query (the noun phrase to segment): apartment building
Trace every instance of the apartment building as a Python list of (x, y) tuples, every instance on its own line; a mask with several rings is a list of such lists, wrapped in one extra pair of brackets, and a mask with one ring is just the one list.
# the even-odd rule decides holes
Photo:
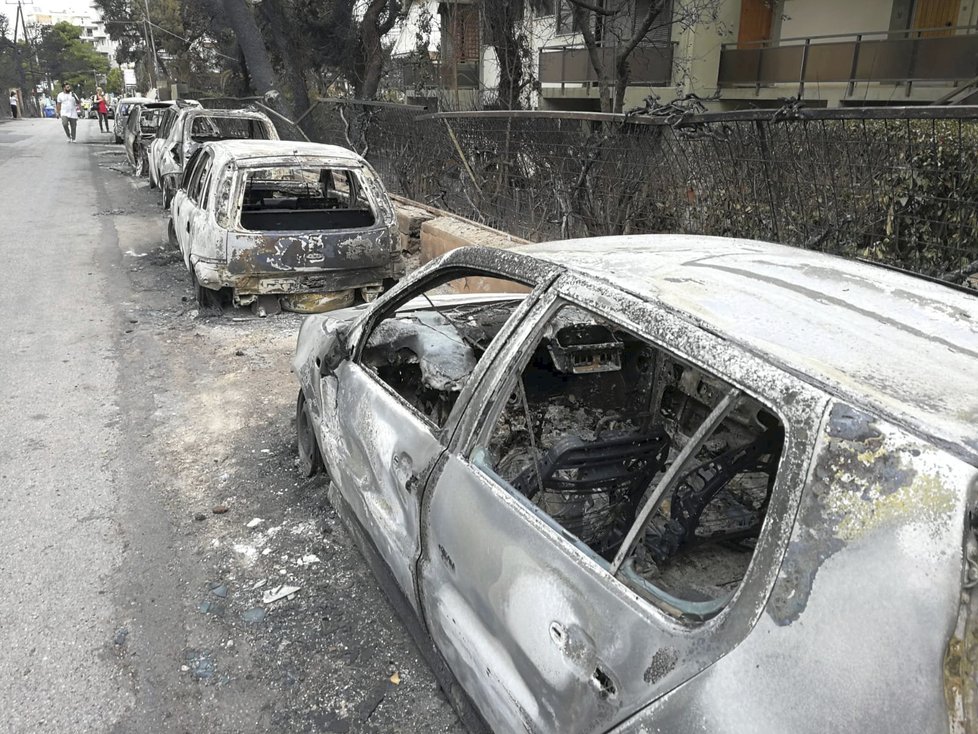
[[(800, 96), (810, 106), (925, 104), (950, 96), (954, 102), (970, 101), (971, 84), (978, 82), (978, 0), (720, 0), (714, 4), (700, 0), (672, 0), (629, 57), (629, 83), (625, 97), (625, 109), (641, 104), (651, 92), (666, 100), (687, 92), (715, 98), (709, 105), (717, 109), (779, 105), (782, 98)], [(411, 62), (429, 68), (425, 77), (410, 77), (413, 101), (434, 98), (455, 109), (476, 108), (493, 95), (498, 76), (495, 54), (480, 41), (480, 6), (470, 0), (423, 3), (434, 23), (426, 59)], [(599, 81), (567, 0), (535, 0), (526, 2), (525, 31), (531, 47), (531, 70), (538, 83), (530, 102), (541, 109), (599, 109)], [(601, 57), (607, 64), (628, 40), (652, 0), (605, 0), (603, 7), (612, 11), (595, 29)]]

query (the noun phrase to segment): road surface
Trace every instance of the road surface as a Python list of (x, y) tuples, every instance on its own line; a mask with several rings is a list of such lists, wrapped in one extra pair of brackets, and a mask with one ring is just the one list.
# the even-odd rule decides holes
[[(298, 480), (292, 422), (297, 386), (288, 366), (300, 317), (288, 314), (261, 320), (239, 311), (217, 316), (198, 313), (180, 256), (165, 245), (165, 221), (155, 192), (130, 175), (123, 151), (91, 120), (79, 120), (77, 143), (68, 144), (56, 119), (0, 122), (0, 248), (3, 284), (0, 288), (0, 536), (5, 540), (0, 562), (0, 680), (0, 730), (14, 732), (461, 731), (458, 721), (324, 497), (324, 479)], [(263, 594), (284, 584), (301, 587), (292, 597), (266, 604)]]

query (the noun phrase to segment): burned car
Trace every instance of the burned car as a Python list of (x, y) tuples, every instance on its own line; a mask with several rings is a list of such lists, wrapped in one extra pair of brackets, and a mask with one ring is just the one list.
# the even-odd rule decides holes
[(175, 124), (183, 117), (182, 112), (188, 109), (201, 109), (200, 103), (194, 100), (176, 99), (170, 108), (165, 109), (161, 116), (156, 135), (148, 144), (146, 159), (150, 188), (160, 187), (160, 181), (158, 167), (167, 141)]
[(403, 263), (393, 207), (379, 178), (365, 160), (352, 151), (334, 146), (298, 142), (249, 140), (207, 143), (193, 156), (171, 205), (170, 237), (182, 252), (201, 305), (211, 305), (222, 294), (236, 305), (252, 305), (262, 314), (283, 306), (291, 310), (316, 311), (352, 304), (357, 295), (368, 301), (403, 275)]
[(165, 109), (169, 107), (172, 103), (165, 101), (160, 101), (142, 97), (124, 97), (118, 99), (112, 107), (112, 111), (114, 140), (116, 144), (122, 144), (124, 141), (124, 134), (127, 122), (131, 111), (135, 105), (140, 105), (144, 108), (156, 108)]
[(238, 110), (204, 109), (198, 106), (186, 105), (168, 127), (165, 141), (152, 147), (153, 158), (150, 165), (153, 182), (161, 187), (163, 209), (168, 208), (187, 164), (197, 149), (206, 142), (226, 140), (278, 140), (279, 136), (270, 118), (257, 110)]
[(300, 382), (296, 419), (301, 469), (307, 474), (326, 468), (329, 495), (427, 651), (446, 689), (474, 724), (500, 732), (939, 732), (976, 730), (978, 639), (978, 300), (943, 285), (828, 255), (758, 242), (693, 236), (631, 236), (530, 245), (512, 251), (460, 248), (418, 270), (374, 303), (305, 319), (292, 366)]
[(162, 108), (158, 106), (148, 106), (137, 103), (132, 105), (123, 132), (123, 142), (128, 161), (133, 168), (135, 175), (142, 176), (147, 174), (147, 163), (148, 149), (151, 142), (156, 136), (161, 117), (168, 108)]

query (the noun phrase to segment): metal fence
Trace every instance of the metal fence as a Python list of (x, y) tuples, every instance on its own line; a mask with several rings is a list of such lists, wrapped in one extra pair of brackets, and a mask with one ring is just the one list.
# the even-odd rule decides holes
[(581, 236), (657, 232), (680, 232), (762, 239), (878, 261), (959, 283), (978, 268), (978, 108), (963, 107), (799, 109), (793, 105), (777, 110), (659, 116), (553, 112), (488, 112), (427, 114), (421, 107), (324, 99), (310, 114), (314, 138), (354, 148), (367, 156), (392, 191), (535, 241)]

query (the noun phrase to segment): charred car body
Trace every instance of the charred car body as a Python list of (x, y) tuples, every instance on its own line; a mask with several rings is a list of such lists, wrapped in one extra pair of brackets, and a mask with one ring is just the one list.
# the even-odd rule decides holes
[(181, 119), (183, 110), (201, 108), (201, 104), (193, 100), (177, 99), (172, 106), (166, 109), (161, 116), (156, 135), (148, 144), (146, 159), (150, 188), (157, 188), (160, 184), (158, 165), (158, 161), (162, 155), (163, 149), (175, 124)]
[[(767, 243), (702, 237), (647, 236), (572, 241), (501, 250), (459, 249), (426, 266), (371, 305), (306, 318), (293, 364), (300, 383), (296, 420), (301, 467), (309, 474), (326, 464), (330, 496), (401, 606), (419, 619), (437, 652), (434, 667), (457, 679), (487, 726), (499, 732), (975, 731), (978, 645), (978, 544), (975, 537), (978, 452), (978, 301), (945, 287), (860, 263)], [(520, 290), (524, 293), (439, 295), (449, 280), (457, 291)]]
[(202, 303), (207, 303), (216, 292), (226, 291), (237, 305), (256, 304), (267, 310), (261, 300), (296, 310), (322, 310), (352, 303), (357, 291), (368, 301), (404, 274), (393, 207), (380, 180), (366, 161), (352, 151), (334, 146), (282, 141), (229, 141), (207, 144), (195, 153), (171, 205), (170, 236), (180, 247)]
[(148, 149), (151, 142), (156, 136), (161, 117), (169, 107), (156, 104), (152, 106), (138, 103), (131, 106), (123, 132), (123, 142), (128, 161), (133, 168), (136, 175), (141, 176), (147, 174), (147, 163)]
[(134, 105), (140, 105), (144, 108), (160, 108), (164, 109), (172, 105), (170, 102), (153, 100), (143, 97), (125, 97), (117, 100), (112, 109), (113, 127), (115, 143), (120, 144), (124, 142), (124, 134), (129, 115)]
[(230, 110), (208, 109), (189, 106), (182, 110), (170, 126), (164, 142), (153, 148), (154, 157), (151, 165), (155, 173), (155, 177), (162, 191), (163, 208), (168, 208), (187, 164), (195, 151), (206, 142), (226, 140), (278, 140), (279, 136), (269, 117), (256, 110)]

